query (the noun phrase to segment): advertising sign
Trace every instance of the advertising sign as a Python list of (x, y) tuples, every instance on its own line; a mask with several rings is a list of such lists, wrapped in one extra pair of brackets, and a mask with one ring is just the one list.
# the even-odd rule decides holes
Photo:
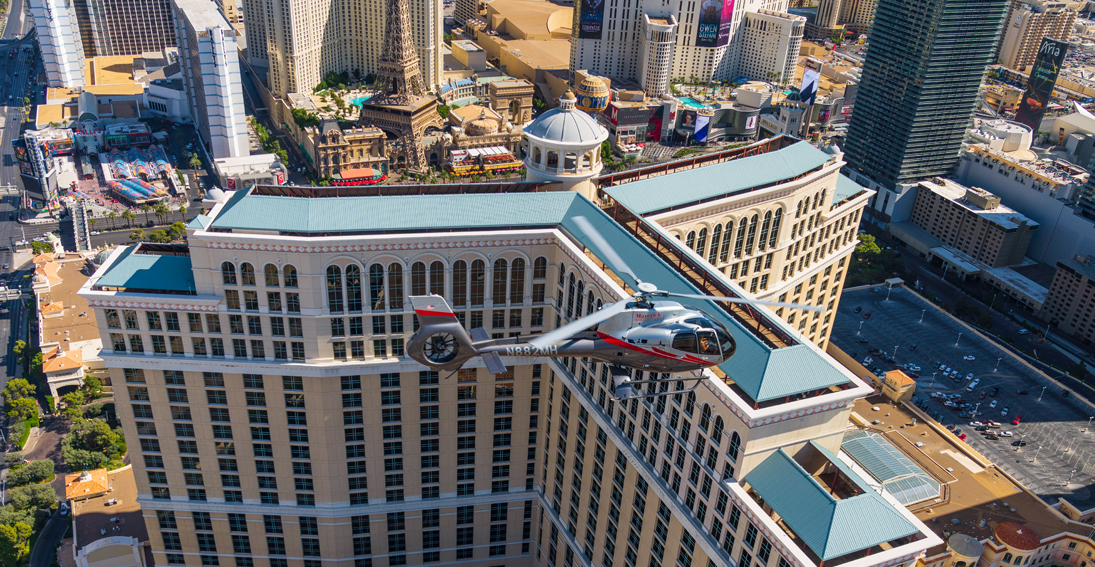
[(700, 13), (695, 46), (700, 47), (720, 47), (728, 44), (734, 6), (734, 0), (703, 0), (700, 5)]
[(226, 180), (227, 188), (230, 190), (235, 190), (236, 188), (236, 181), (237, 181), (235, 177), (228, 177)]
[(277, 184), (282, 186), (285, 182), (285, 173), (283, 172), (278, 172), (277, 175)]
[(759, 115), (752, 115), (747, 118), (746, 125), (746, 130), (752, 130), (756, 128), (758, 123)]
[(696, 118), (697, 114), (695, 110), (687, 110), (683, 112), (682, 123), (682, 127), (693, 127), (696, 123)]
[(1067, 51), (1068, 43), (1047, 38), (1043, 38), (1028, 80), (1027, 87), (1014, 120), (1037, 131), (1049, 100)]
[(820, 75), (820, 71), (807, 65), (804, 71), (800, 92), (799, 101), (809, 105), (813, 104), (817, 91)]
[(581, 39), (602, 39), (602, 33), (604, 21), (604, 0), (579, 0), (578, 11), (578, 37)]
[(694, 140), (697, 142), (704, 143), (707, 141), (709, 124), (710, 122), (711, 116), (703, 114), (698, 114), (696, 118), (696, 124), (694, 134)]

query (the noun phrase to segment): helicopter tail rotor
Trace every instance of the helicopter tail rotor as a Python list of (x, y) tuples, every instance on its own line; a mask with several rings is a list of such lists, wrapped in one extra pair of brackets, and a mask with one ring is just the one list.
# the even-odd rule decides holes
[(419, 321), (419, 329), (410, 339), (406, 351), (412, 359), (430, 368), (455, 372), (466, 362), (478, 354), (473, 345), (473, 341), (443, 297), (435, 295), (409, 296)]

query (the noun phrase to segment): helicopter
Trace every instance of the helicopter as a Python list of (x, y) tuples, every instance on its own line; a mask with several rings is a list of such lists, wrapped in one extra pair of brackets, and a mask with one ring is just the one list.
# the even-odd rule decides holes
[(419, 322), (419, 329), (409, 340), (406, 351), (412, 359), (432, 369), (454, 373), (471, 359), (481, 356), (489, 372), (496, 374), (507, 372), (500, 356), (589, 358), (607, 364), (613, 379), (615, 400), (624, 400), (639, 397), (675, 394), (679, 391), (643, 395), (636, 386), (658, 380), (633, 380), (628, 369), (676, 374), (693, 372), (696, 382), (689, 390), (694, 389), (702, 379), (702, 369), (724, 363), (734, 355), (737, 344), (725, 326), (700, 309), (679, 303), (675, 298), (821, 310), (818, 306), (669, 292), (639, 278), (584, 217), (575, 217), (574, 222), (600, 250), (602, 256), (617, 274), (631, 278), (637, 291), (631, 296), (541, 335), (492, 339), (482, 327), (466, 331), (445, 299), (438, 295), (409, 296)]

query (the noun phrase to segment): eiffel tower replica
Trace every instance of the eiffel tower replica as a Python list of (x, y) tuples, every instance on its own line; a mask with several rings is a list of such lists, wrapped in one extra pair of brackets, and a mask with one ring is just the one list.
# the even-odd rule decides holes
[(378, 127), (391, 136), (395, 136), (402, 147), (391, 156), (404, 158), (403, 163), (408, 170), (422, 172), (428, 168), (421, 143), (427, 126), (441, 127), (440, 116), (436, 111), (436, 100), (427, 95), (420, 72), (419, 59), (414, 48), (410, 25), (408, 0), (387, 0), (386, 40), (377, 70), (377, 80), (378, 94), (363, 103), (360, 118), (361, 125)]

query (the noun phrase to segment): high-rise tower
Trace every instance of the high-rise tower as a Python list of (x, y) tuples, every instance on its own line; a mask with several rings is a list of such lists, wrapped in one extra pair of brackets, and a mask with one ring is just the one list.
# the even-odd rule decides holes
[(859, 174), (858, 182), (889, 188), (934, 176), (948, 174), (957, 163), (962, 142), (973, 112), (985, 67), (991, 63), (1008, 4), (1007, 0), (880, 0), (876, 10), (870, 50), (866, 58), (855, 110), (845, 148), (848, 169)]

